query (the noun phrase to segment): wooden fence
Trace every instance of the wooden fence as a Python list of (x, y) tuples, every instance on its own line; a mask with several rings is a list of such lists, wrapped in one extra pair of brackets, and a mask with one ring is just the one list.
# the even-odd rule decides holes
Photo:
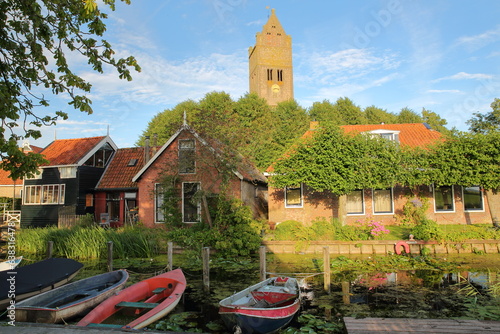
[(58, 228), (68, 228), (76, 225), (79, 224), (81, 218), (86, 216), (84, 215), (77, 215), (65, 214), (63, 215), (59, 215), (58, 218)]

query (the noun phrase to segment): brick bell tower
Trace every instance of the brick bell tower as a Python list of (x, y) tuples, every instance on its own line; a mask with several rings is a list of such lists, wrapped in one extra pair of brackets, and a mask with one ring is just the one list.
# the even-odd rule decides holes
[(275, 106), (280, 102), (294, 99), (293, 86), (292, 45), (292, 37), (286, 34), (275, 13), (275, 9), (272, 9), (270, 16), (262, 31), (256, 34), (256, 42), (255, 46), (249, 48), (249, 77), (250, 93), (256, 93), (258, 96), (266, 99), (269, 105)]

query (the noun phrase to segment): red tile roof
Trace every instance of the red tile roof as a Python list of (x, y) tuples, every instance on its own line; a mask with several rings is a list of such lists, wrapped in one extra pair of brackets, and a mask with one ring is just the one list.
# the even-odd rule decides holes
[[(14, 181), (8, 176), (10, 176), (10, 172), (0, 169), (0, 185), (14, 185)], [(15, 184), (17, 185), (22, 184), (22, 180), (17, 180)]]
[[(137, 187), (136, 182), (132, 182), (132, 178), (137, 174), (144, 164), (144, 147), (135, 147), (133, 148), (128, 148), (118, 149), (108, 166), (104, 174), (96, 188), (99, 189), (116, 189), (133, 188)], [(134, 162), (136, 158), (135, 165), (129, 166), (130, 162)]]
[[(10, 172), (0, 169), (0, 185), (14, 185), (14, 181), (10, 178)], [(31, 145), (30, 144), (31, 152), (36, 153), (40, 153), (43, 149), (43, 148)], [(22, 180), (18, 180), (15, 184), (22, 184)]]
[(412, 147), (422, 147), (445, 139), (444, 138), (441, 133), (430, 128), (423, 123), (407, 123), (403, 124), (386, 124), (364, 125), (345, 125), (340, 127), (347, 133), (357, 132), (358, 133), (379, 130), (399, 131), (399, 140), (402, 145), (406, 145)]
[(104, 135), (99, 137), (94, 137), (74, 139), (66, 139), (56, 140), (47, 146), (41, 153), (50, 162), (44, 166), (73, 165), (78, 163), (82, 158), (106, 137)]

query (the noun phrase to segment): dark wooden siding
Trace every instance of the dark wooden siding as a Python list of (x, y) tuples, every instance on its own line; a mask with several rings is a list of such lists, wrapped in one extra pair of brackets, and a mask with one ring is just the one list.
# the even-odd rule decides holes
[(87, 166), (82, 166), (78, 168), (78, 193), (75, 204), (76, 204), (76, 210), (75, 214), (79, 215), (83, 215), (90, 211), (86, 207), (86, 194), (93, 192), (98, 182), (102, 176), (105, 170), (104, 168), (91, 167)]
[[(24, 227), (28, 226), (35, 227), (42, 227), (52, 225), (57, 225), (57, 221), (59, 205), (21, 205), (21, 226)], [(45, 168), (43, 171), (42, 178), (38, 179), (24, 180), (24, 185), (60, 184), (60, 177), (58, 168)]]
[(41, 179), (33, 180), (25, 180), (25, 185), (61, 184), (65, 184), (65, 200), (64, 205), (22, 205), (21, 210), (21, 226), (25, 226), (42, 227), (52, 225), (57, 225), (59, 212), (66, 214), (73, 214), (82, 215), (88, 212), (94, 212), (91, 208), (86, 208), (86, 194), (92, 192), (103, 173), (105, 169), (96, 167), (80, 166), (77, 171), (77, 178), (61, 179), (58, 168), (45, 168)]

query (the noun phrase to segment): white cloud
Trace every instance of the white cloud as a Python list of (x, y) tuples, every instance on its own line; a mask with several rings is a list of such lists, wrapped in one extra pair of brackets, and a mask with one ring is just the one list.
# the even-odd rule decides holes
[(492, 75), (480, 73), (473, 74), (464, 72), (459, 72), (459, 73), (449, 76), (440, 78), (433, 80), (433, 82), (437, 82), (445, 80), (485, 80), (494, 78), (494, 76)]
[(299, 55), (301, 66), (301, 73), (307, 73), (307, 75), (297, 76), (296, 82), (303, 84), (316, 84), (324, 86), (337, 85), (351, 83), (355, 80), (367, 80), (367, 75), (375, 75), (384, 71), (384, 76), (386, 76), (388, 71), (396, 69), (400, 66), (401, 61), (397, 59), (397, 55), (386, 51), (376, 54), (374, 50), (370, 49), (348, 49), (336, 52), (315, 52), (311, 54), (305, 53)]
[(449, 93), (458, 94), (463, 93), (459, 90), (441, 90), (432, 89), (425, 91), (428, 93), (435, 93), (439, 94), (444, 93)]
[(500, 40), (500, 25), (495, 28), (482, 33), (477, 35), (469, 36), (463, 36), (457, 39), (456, 45), (462, 45), (472, 50), (476, 50), (494, 42)]
[(247, 64), (242, 52), (234, 54), (211, 54), (205, 57), (197, 57), (186, 59), (182, 61), (171, 61), (167, 59), (145, 53), (136, 53), (136, 57), (143, 70), (139, 73), (132, 73), (133, 81), (119, 80), (114, 70), (104, 74), (89, 72), (81, 74), (84, 79), (93, 83), (92, 94), (91, 98), (98, 100), (119, 100), (125, 103), (137, 102), (166, 107), (170, 105), (179, 103), (188, 99), (198, 99), (204, 96), (209, 91), (226, 91), (236, 99), (248, 90), (247, 75)]

